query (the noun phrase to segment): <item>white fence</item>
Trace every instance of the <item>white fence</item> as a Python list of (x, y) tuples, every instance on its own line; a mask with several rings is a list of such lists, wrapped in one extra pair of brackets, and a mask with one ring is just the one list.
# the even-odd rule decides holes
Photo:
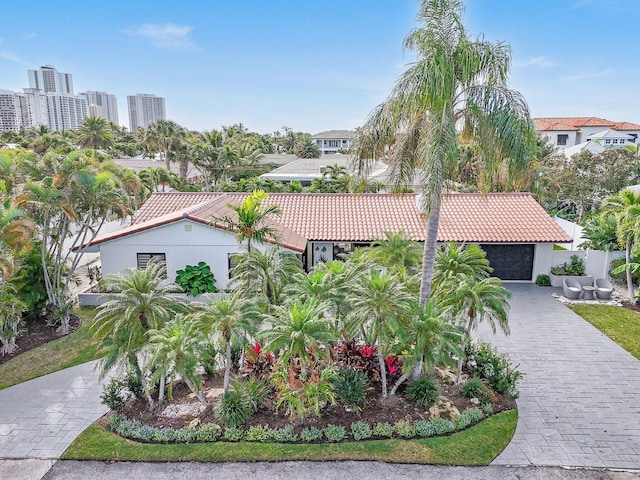
[(609, 252), (593, 250), (554, 250), (552, 254), (552, 260), (551, 265), (554, 266), (570, 262), (571, 256), (576, 255), (585, 261), (585, 271), (586, 275), (590, 275), (596, 278), (608, 278), (609, 267), (611, 262), (615, 259), (624, 258), (626, 252), (622, 251), (617, 251)]

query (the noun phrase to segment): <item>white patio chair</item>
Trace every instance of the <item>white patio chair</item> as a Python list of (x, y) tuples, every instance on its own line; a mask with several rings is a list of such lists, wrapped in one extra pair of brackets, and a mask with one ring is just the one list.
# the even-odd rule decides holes
[(577, 280), (569, 278), (565, 278), (563, 281), (563, 292), (565, 297), (569, 299), (579, 299), (582, 291), (582, 288), (580, 284)]
[(601, 299), (609, 299), (613, 291), (613, 285), (607, 279), (603, 278), (597, 278), (594, 282), (594, 286), (595, 290), (596, 298)]

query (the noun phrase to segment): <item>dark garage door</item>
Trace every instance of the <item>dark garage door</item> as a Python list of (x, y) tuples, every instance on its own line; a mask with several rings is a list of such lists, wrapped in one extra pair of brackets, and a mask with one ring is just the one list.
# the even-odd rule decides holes
[(503, 280), (532, 280), (532, 276), (534, 255), (534, 244), (513, 245), (483, 244), (481, 247), (486, 253), (490, 264), (493, 269), (492, 276), (497, 277)]

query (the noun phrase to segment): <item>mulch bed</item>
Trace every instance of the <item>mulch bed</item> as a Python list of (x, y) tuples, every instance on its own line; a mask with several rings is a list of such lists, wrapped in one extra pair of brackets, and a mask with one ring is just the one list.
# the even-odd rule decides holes
[[(394, 423), (400, 420), (411, 421), (430, 418), (428, 410), (417, 406), (401, 393), (388, 399), (386, 406), (380, 403), (380, 384), (374, 384), (365, 401), (362, 412), (347, 411), (343, 406), (338, 405), (326, 407), (320, 417), (311, 416), (305, 420), (305, 424), (296, 426), (295, 430), (298, 434), (302, 428), (313, 426), (323, 428), (330, 424), (341, 425), (349, 429), (352, 422), (363, 420), (372, 425), (378, 422)], [(214, 414), (213, 407), (209, 406), (198, 416), (191, 415), (175, 418), (169, 418), (149, 413), (146, 400), (132, 399), (120, 411), (130, 419), (140, 421), (144, 424), (157, 427), (172, 427), (177, 429), (188, 426), (194, 419), (199, 418), (200, 423), (219, 423)], [(247, 422), (246, 427), (257, 425), (267, 425), (274, 428), (294, 423), (281, 410), (278, 415), (270, 408), (262, 408)], [(467, 408), (476, 406), (467, 398), (460, 396), (457, 385), (441, 385), (443, 396), (457, 407), (460, 412)], [(180, 381), (173, 386), (173, 400), (166, 402), (166, 406), (185, 402), (192, 403), (196, 401), (187, 386)], [(504, 395), (496, 395), (496, 401), (493, 407), (495, 413), (515, 408), (515, 401)], [(205, 393), (212, 388), (222, 388), (223, 379), (221, 373), (213, 378), (205, 377), (204, 387)]]
[[(9, 355), (0, 356), (0, 365), (15, 357), (29, 350), (57, 339), (66, 336), (56, 332), (57, 326), (48, 326), (44, 318), (26, 320), (24, 327), (26, 331), (18, 337), (16, 343), (18, 348), (15, 352)], [(70, 333), (79, 328), (82, 322), (81, 318), (75, 314), (71, 316), (70, 325)]]

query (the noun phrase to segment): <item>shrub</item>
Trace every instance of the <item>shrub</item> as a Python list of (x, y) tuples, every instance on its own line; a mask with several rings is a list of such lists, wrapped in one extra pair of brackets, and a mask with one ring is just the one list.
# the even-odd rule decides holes
[(351, 424), (351, 430), (354, 440), (358, 441), (361, 440), (371, 438), (373, 434), (372, 430), (370, 426), (367, 422), (362, 421), (358, 421)]
[(247, 348), (243, 358), (243, 369), (246, 375), (255, 376), (262, 379), (266, 378), (271, 374), (275, 362), (275, 358), (273, 354), (269, 352), (265, 353), (261, 344), (257, 343), (253, 343)]
[(430, 437), (435, 435), (435, 430), (431, 421), (423, 420), (416, 420), (413, 425), (413, 429), (416, 435), (422, 438)]
[(293, 443), (297, 441), (298, 437), (294, 430), (293, 425), (288, 425), (272, 431), (272, 438), (275, 442), (282, 443)]
[(572, 255), (570, 259), (570, 263), (564, 263), (560, 265), (553, 266), (551, 269), (551, 273), (555, 275), (581, 276), (585, 274), (585, 265), (584, 260), (577, 255)]
[(312, 442), (317, 441), (322, 439), (323, 435), (323, 431), (315, 427), (309, 427), (303, 429), (300, 434), (301, 440), (308, 442)]
[(511, 366), (509, 359), (507, 355), (498, 353), (494, 346), (484, 342), (480, 341), (475, 343), (470, 343), (466, 346), (465, 351), (468, 366), (474, 374), (484, 378), (495, 391), (499, 393), (506, 393), (515, 398), (517, 397), (517, 384), (522, 375), (515, 367)]
[(196, 440), (202, 442), (213, 442), (217, 441), (221, 437), (222, 429), (219, 425), (211, 423), (207, 423), (200, 426), (196, 431)]
[(202, 366), (208, 375), (213, 375), (216, 373), (217, 365), (217, 358), (218, 352), (214, 343), (215, 342), (206, 342), (201, 348), (199, 352), (199, 362)]
[(144, 392), (144, 386), (142, 381), (138, 375), (133, 372), (134, 371), (129, 370), (126, 375), (124, 382), (126, 386), (129, 391), (135, 398), (139, 399), (143, 398)]
[(331, 424), (328, 424), (323, 430), (324, 435), (328, 442), (335, 443), (343, 441), (346, 437), (346, 431), (344, 427)]
[(103, 387), (102, 393), (100, 397), (103, 404), (113, 411), (117, 411), (125, 405), (129, 397), (129, 393), (126, 388), (122, 380), (115, 378), (111, 378), (109, 382), (105, 385)]
[(424, 408), (428, 408), (434, 405), (441, 391), (438, 381), (430, 377), (422, 376), (421, 377), (412, 382), (408, 385), (407, 392), (408, 397), (414, 401), (418, 405)]
[(484, 381), (478, 378), (472, 378), (460, 387), (460, 394), (468, 398), (477, 398), (482, 405), (495, 403), (496, 400), (494, 392), (488, 387)]
[[(618, 273), (612, 273), (615, 269), (627, 263), (624, 257), (611, 261), (610, 265), (609, 274), (611, 278), (617, 281), (622, 281), (626, 282), (626, 271)], [(640, 281), (640, 272), (634, 272), (632, 269), (632, 279), (633, 283), (637, 285)], [(640, 263), (640, 259), (632, 255), (631, 263)]]
[(255, 426), (251, 426), (246, 433), (245, 439), (250, 442), (264, 442), (268, 441), (272, 438), (273, 434), (273, 430), (266, 425), (259, 425)]
[(196, 296), (203, 293), (216, 292), (217, 290), (216, 285), (215, 287), (216, 280), (209, 266), (204, 262), (199, 262), (196, 266), (186, 265), (183, 270), (178, 270), (175, 282), (180, 286), (181, 286), (187, 295)]
[(242, 425), (249, 419), (252, 414), (252, 408), (250, 400), (245, 392), (231, 389), (223, 397), (219, 406), (216, 412), (216, 415), (223, 425), (231, 427), (237, 427)]
[(191, 427), (186, 427), (174, 430), (173, 441), (179, 443), (191, 443), (195, 441), (197, 437), (196, 436), (196, 429)]
[(332, 382), (335, 393), (341, 404), (346, 406), (359, 412), (364, 401), (367, 391), (370, 390), (367, 374), (363, 371), (352, 368), (347, 368), (339, 370)]
[(549, 276), (545, 274), (541, 274), (537, 276), (535, 283), (539, 286), (549, 286), (551, 285)]
[(401, 421), (396, 422), (394, 426), (394, 430), (397, 435), (403, 438), (411, 438), (415, 436), (415, 433), (413, 427), (410, 422), (403, 420), (399, 420)]
[(379, 422), (374, 425), (373, 434), (374, 436), (392, 438), (394, 433), (394, 427), (390, 424), (386, 422)]
[(252, 413), (254, 413), (258, 410), (269, 391), (266, 382), (253, 376), (249, 376), (246, 380), (239, 379), (235, 379), (232, 384), (231, 389), (232, 390), (246, 397), (250, 405)]
[(435, 436), (448, 434), (454, 432), (456, 428), (452, 421), (439, 418), (430, 420), (431, 426), (433, 430)]
[(466, 428), (477, 423), (482, 419), (484, 415), (482, 411), (478, 408), (469, 408), (463, 411), (461, 415), (456, 419), (454, 423), (457, 430), (461, 430)]
[(233, 426), (235, 427), (230, 427), (225, 430), (224, 435), (225, 440), (235, 442), (241, 441), (244, 437), (245, 433), (243, 429)]

